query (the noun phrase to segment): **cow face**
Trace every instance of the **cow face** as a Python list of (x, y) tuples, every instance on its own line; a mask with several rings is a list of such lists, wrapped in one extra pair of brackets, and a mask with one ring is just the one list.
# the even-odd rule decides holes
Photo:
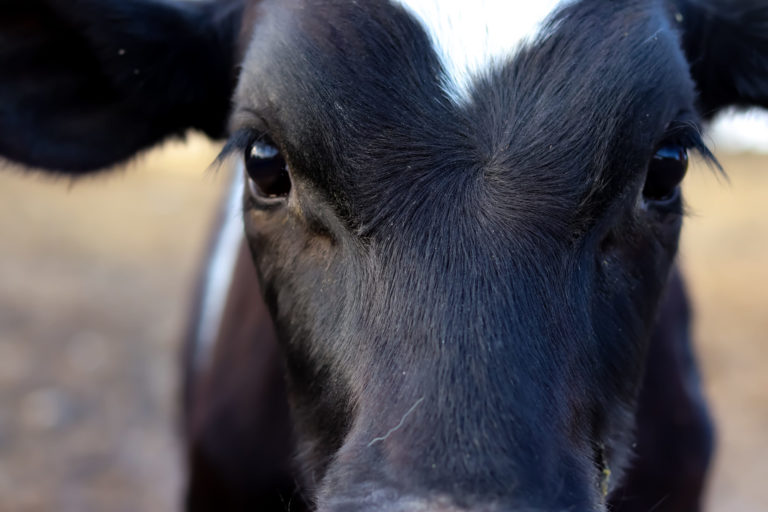
[(687, 166), (687, 151), (701, 148), (694, 91), (672, 12), (652, 5), (578, 2), (556, 11), (540, 33), (466, 76), (453, 76), (428, 23), (406, 7), (385, 3), (326, 5), (312, 9), (299, 3), (265, 4), (244, 63), (233, 115), (234, 149), (242, 152), (247, 181), (245, 200), (246, 231), (288, 361), (293, 404), (307, 469), (321, 476), (321, 508), (357, 503), (374, 492), (398, 497), (396, 506), (407, 510), (436, 498), (463, 508), (475, 504), (544, 509), (594, 508), (625, 462), (632, 407), (657, 303), (676, 251), (682, 208), (678, 185)]
[[(321, 510), (598, 510), (619, 477), (631, 444), (631, 419), (649, 333), (676, 249), (682, 211), (679, 189), (691, 150), (709, 156), (699, 137), (699, 120), (728, 104), (768, 103), (768, 60), (761, 7), (746, 1), (723, 18), (714, 7), (682, 2), (605, 2), (590, 0), (552, 3), (525, 23), (519, 7), (485, 11), (485, 5), (463, 12), (426, 2), (317, 2), (264, 0), (243, 11), (238, 3), (78, 2), (71, 8), (54, 1), (9, 7), (14, 24), (0, 25), (15, 44), (0, 50), (6, 74), (1, 83), (0, 154), (29, 164), (67, 170), (97, 167), (123, 158), (184, 127), (196, 126), (213, 135), (222, 129), (236, 61), (241, 69), (231, 119), (231, 137), (224, 152), (243, 162), (245, 230), (284, 352), (304, 476)], [(240, 60), (235, 38), (248, 50)]]

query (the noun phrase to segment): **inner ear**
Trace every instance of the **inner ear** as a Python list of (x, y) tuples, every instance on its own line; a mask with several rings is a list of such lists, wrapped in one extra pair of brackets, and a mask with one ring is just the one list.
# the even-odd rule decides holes
[(673, 14), (676, 24), (681, 27), (683, 48), (690, 64), (691, 74), (699, 90), (699, 106), (705, 118), (711, 118), (720, 110), (729, 106), (743, 107), (756, 106), (768, 108), (768, 3), (754, 0), (714, 1), (688, 0), (675, 0)]

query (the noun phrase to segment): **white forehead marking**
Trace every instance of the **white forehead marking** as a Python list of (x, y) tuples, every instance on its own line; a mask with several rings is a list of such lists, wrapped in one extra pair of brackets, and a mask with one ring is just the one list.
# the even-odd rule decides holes
[(431, 39), (434, 48), (440, 59), (445, 72), (443, 88), (456, 103), (468, 101), (473, 79), (494, 66), (513, 57), (522, 45), (538, 36), (545, 22), (552, 13), (575, 0), (535, 0), (529, 1), (511, 0), (391, 0), (394, 4), (403, 6), (423, 27)]

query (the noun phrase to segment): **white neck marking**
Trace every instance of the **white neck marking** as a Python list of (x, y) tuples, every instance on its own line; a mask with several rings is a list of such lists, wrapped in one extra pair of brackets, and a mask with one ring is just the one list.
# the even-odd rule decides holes
[(232, 284), (239, 250), (244, 241), (244, 229), (242, 213), (242, 201), (244, 182), (244, 171), (241, 163), (236, 167), (224, 208), (223, 221), (219, 227), (214, 246), (207, 262), (201, 308), (194, 351), (194, 367), (197, 372), (205, 371), (212, 360), (214, 349), (220, 330), (227, 298)]

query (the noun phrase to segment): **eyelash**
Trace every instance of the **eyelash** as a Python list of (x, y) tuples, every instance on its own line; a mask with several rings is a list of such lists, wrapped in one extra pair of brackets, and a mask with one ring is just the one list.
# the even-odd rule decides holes
[(722, 168), (716, 158), (704, 142), (698, 124), (694, 121), (681, 118), (670, 123), (667, 127), (664, 133), (656, 147), (663, 145), (673, 144), (681, 146), (687, 150), (694, 151), (707, 162), (715, 166), (722, 172)]
[(219, 164), (226, 160), (233, 155), (241, 155), (255, 141), (260, 140), (271, 145), (275, 145), (265, 133), (256, 131), (249, 128), (244, 128), (236, 131), (230, 136), (218, 156), (216, 157), (215, 162)]

